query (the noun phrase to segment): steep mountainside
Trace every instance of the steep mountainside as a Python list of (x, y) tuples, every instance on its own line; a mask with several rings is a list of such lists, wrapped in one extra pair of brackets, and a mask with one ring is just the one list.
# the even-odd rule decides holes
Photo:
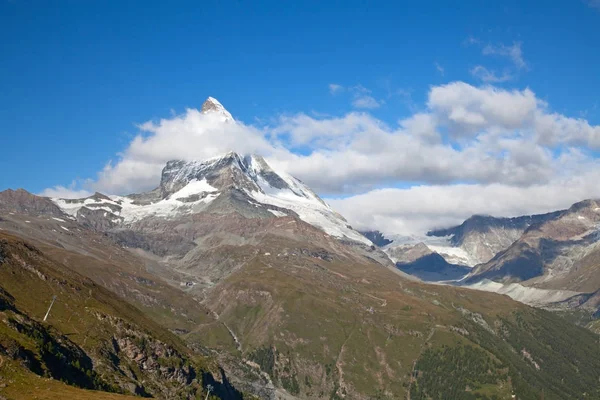
[[(138, 310), (124, 302), (102, 287), (50, 259), (36, 247), (15, 237), (0, 233), (0, 369), (2, 378), (0, 395), (19, 398), (29, 391), (31, 396), (39, 395), (40, 386), (54, 388), (65, 395), (78, 396), (78, 391), (32, 378), (33, 374), (53, 378), (78, 388), (167, 398), (196, 398), (203, 394), (202, 383), (211, 376), (209, 371), (210, 363), (201, 357), (192, 355), (179, 339), (147, 318)], [(34, 379), (38, 387), (22, 387), (26, 379)], [(56, 297), (46, 322), (43, 318), (54, 295)], [(84, 396), (82, 391), (80, 397), (96, 397), (92, 392)]]
[[(40, 214), (19, 214), (14, 207), (8, 213), (0, 214), (0, 231), (10, 232), (24, 238), (43, 251), (46, 256), (86, 276), (122, 297), (145, 312), (158, 323), (165, 323), (173, 331), (189, 330), (191, 326), (217, 324), (210, 312), (196, 301), (148, 271), (155, 264), (150, 260), (142, 260), (126, 248), (121, 247), (103, 233), (95, 231), (63, 214), (57, 217)], [(27, 193), (30, 198), (38, 197)]]
[(364, 235), (366, 237), (375, 245), (381, 247), (387, 246), (393, 242), (393, 240), (390, 240), (384, 236), (381, 232), (376, 230), (371, 230), (373, 231), (361, 231), (360, 233)]
[(66, 213), (85, 225), (102, 230), (115, 230), (117, 234), (126, 237), (128, 231), (140, 229), (150, 219), (173, 220), (201, 212), (236, 212), (250, 217), (273, 218), (291, 215), (317, 227), (332, 236), (371, 246), (370, 241), (350, 227), (343, 217), (336, 213), (302, 182), (280, 171), (276, 172), (258, 155), (241, 156), (236, 153), (230, 153), (209, 160), (187, 162), (178, 160), (168, 162), (163, 170), (160, 185), (150, 192), (123, 197), (117, 196), (109, 197), (99, 194), (83, 199), (54, 199), (55, 203)]
[[(574, 205), (551, 220), (532, 226), (515, 242), (488, 262), (477, 266), (463, 282), (471, 286), (485, 290), (505, 293), (518, 300), (556, 310), (575, 310), (599, 318), (600, 306), (596, 294), (600, 286), (600, 202), (593, 200), (586, 200)], [(596, 326), (592, 320), (588, 326)]]
[(600, 239), (600, 202), (593, 200), (587, 200), (576, 204), (553, 219), (531, 227), (510, 247), (496, 255), (492, 260), (475, 268), (468, 281), (476, 281), (487, 279), (505, 283), (518, 282), (534, 287), (548, 289), (565, 289), (583, 292), (596, 291), (600, 286), (600, 256), (598, 243)]
[[(471, 267), (488, 261), (501, 251), (506, 249), (519, 238), (528, 227), (556, 218), (562, 211), (545, 214), (508, 218), (499, 218), (488, 216), (474, 215), (458, 226), (430, 231), (426, 236), (412, 237), (392, 236), (393, 243), (385, 245), (384, 251), (392, 258), (400, 260), (404, 257), (400, 254), (416, 245), (424, 245), (432, 252), (439, 254), (446, 262), (448, 266), (443, 267), (443, 262), (438, 260), (438, 270), (446, 274), (455, 275), (458, 271), (456, 267)], [(428, 280), (437, 280), (437, 276), (431, 275)], [(459, 268), (467, 273), (467, 269)]]
[(427, 233), (428, 236), (437, 237), (448, 237), (451, 246), (463, 249), (470, 257), (473, 261), (474, 265), (487, 262), (499, 252), (506, 249), (522, 235), (525, 230), (531, 226), (545, 222), (553, 219), (560, 215), (561, 211), (551, 213), (510, 218), (500, 218), (488, 216), (475, 215), (466, 220), (460, 225), (446, 229), (434, 230)]
[(383, 250), (397, 265), (402, 271), (426, 281), (438, 282), (443, 281), (451, 281), (460, 282), (471, 272), (470, 268), (490, 260), (498, 253), (506, 249), (511, 245), (530, 227), (558, 217), (563, 212), (561, 211), (546, 214), (508, 218), (474, 215), (458, 226), (430, 231), (426, 236), (398, 236), (390, 235), (393, 241), (383, 246)]

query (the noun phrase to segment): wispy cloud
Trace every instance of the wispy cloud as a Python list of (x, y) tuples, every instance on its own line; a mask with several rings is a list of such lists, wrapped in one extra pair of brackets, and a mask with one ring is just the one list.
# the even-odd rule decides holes
[(481, 43), (480, 39), (477, 38), (472, 36), (468, 36), (463, 42), (463, 45), (467, 46), (476, 45), (480, 44)]
[(487, 44), (482, 50), (483, 55), (495, 55), (509, 58), (516, 68), (520, 70), (526, 68), (527, 64), (524, 59), (523, 52), (521, 47), (522, 43), (520, 42), (515, 42), (509, 46), (503, 44), (495, 45)]
[(330, 94), (335, 95), (339, 93), (344, 91), (344, 87), (341, 85), (333, 83), (331, 83), (327, 86), (329, 87)]
[(352, 103), (353, 107), (357, 108), (368, 109), (374, 109), (380, 107), (384, 100), (376, 100), (371, 94), (371, 90), (366, 88), (360, 84), (348, 89), (353, 93), (353, 98)]
[(444, 76), (445, 72), (444, 68), (437, 62), (434, 63), (434, 64), (437, 70), (441, 75), (442, 76)]
[(395, 95), (396, 95), (400, 98), (402, 102), (411, 112), (415, 113), (419, 110), (417, 106), (413, 100), (412, 94), (412, 90), (410, 89), (399, 89), (395, 91)]
[(600, 0), (584, 0), (584, 1), (588, 6), (597, 10), (600, 11)]
[(509, 73), (505, 71), (499, 76), (494, 70), (490, 70), (485, 67), (481, 65), (477, 65), (470, 70), (470, 73), (475, 77), (486, 83), (499, 83), (508, 81), (513, 79), (513, 76)]
[(352, 102), (352, 105), (356, 108), (370, 109), (374, 109), (380, 107), (381, 104), (376, 99), (369, 95), (363, 95), (365, 96), (360, 96), (355, 98)]
[(374, 109), (380, 107), (384, 102), (384, 100), (378, 100), (370, 94), (373, 92), (360, 84), (353, 86), (346, 87), (339, 84), (334, 84), (332, 83), (328, 85), (329, 87), (330, 94), (335, 95), (344, 92), (350, 93), (352, 98), (351, 104), (354, 108), (365, 109)]

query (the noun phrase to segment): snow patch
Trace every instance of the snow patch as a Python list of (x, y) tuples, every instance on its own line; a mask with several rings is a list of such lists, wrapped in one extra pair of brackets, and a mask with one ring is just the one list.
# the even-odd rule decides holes
[(389, 250), (402, 246), (415, 245), (421, 243), (425, 244), (430, 250), (437, 253), (443, 257), (448, 263), (460, 265), (469, 267), (473, 267), (480, 262), (467, 251), (460, 247), (452, 246), (451, 241), (452, 236), (446, 236), (442, 237), (421, 235), (404, 236), (398, 235), (389, 235), (388, 239), (393, 240), (393, 242), (384, 247), (384, 251), (389, 254)]
[(69, 229), (61, 225), (60, 227), (64, 230), (67, 231), (69, 231)]
[(319, 228), (329, 235), (339, 238), (345, 238), (366, 244), (371, 246), (371, 241), (359, 233), (350, 228), (345, 220), (338, 214), (333, 211), (327, 204), (322, 201), (306, 186), (291, 176), (278, 172), (279, 176), (286, 181), (290, 188), (281, 189), (275, 188), (259, 176), (257, 176), (257, 182), (262, 191), (246, 191), (250, 196), (260, 203), (276, 206), (280, 208), (285, 208), (293, 211), (304, 221)]
[(267, 210), (277, 217), (283, 217), (287, 216), (287, 214), (283, 212), (277, 210), (269, 209)]
[[(134, 200), (127, 197), (115, 196), (111, 196), (111, 199), (99, 199), (89, 198), (77, 200), (68, 200), (55, 198), (51, 200), (60, 207), (62, 211), (71, 216), (75, 217), (80, 209), (84, 206), (93, 210), (103, 210), (105, 217), (114, 215), (118, 218), (113, 218), (110, 220), (114, 223), (126, 222), (127, 223), (142, 219), (149, 216), (173, 217), (182, 213), (191, 213), (199, 207), (203, 207), (214, 200), (219, 194), (216, 188), (213, 187), (204, 179), (200, 181), (196, 180), (190, 181), (187, 185), (166, 199), (153, 203), (145, 205), (134, 204)], [(179, 200), (195, 194), (206, 194), (202, 199), (191, 202), (184, 202)]]
[(119, 203), (113, 200), (101, 198), (100, 199), (90, 198), (72, 200), (68, 199), (52, 198), (51, 200), (66, 214), (72, 217), (76, 217), (80, 209), (85, 206), (86, 207), (93, 210), (103, 210), (112, 213), (118, 213), (118, 211), (114, 211), (113, 208), (120, 207)]
[(170, 196), (171, 199), (185, 198), (195, 194), (199, 194), (209, 192), (214, 192), (218, 191), (206, 181), (206, 177), (200, 181), (196, 179), (191, 181), (184, 187), (175, 193)]
[(445, 246), (426, 244), (428, 248), (437, 253), (443, 256), (446, 261), (453, 264), (458, 264), (470, 267), (472, 267), (478, 263), (474, 260), (468, 252), (463, 249), (459, 247)]
[(134, 204), (134, 200), (126, 197), (121, 198), (122, 203), (122, 207), (120, 215), (125, 223), (129, 223), (143, 219), (150, 216), (157, 216), (171, 218), (183, 214), (191, 213), (199, 210), (214, 200), (219, 195), (218, 191), (207, 195), (203, 198), (193, 202), (183, 202), (177, 199), (172, 196), (157, 202), (145, 205)]
[(66, 222), (66, 221), (60, 218), (52, 217), (52, 219), (60, 222), (64, 222), (62, 223)]

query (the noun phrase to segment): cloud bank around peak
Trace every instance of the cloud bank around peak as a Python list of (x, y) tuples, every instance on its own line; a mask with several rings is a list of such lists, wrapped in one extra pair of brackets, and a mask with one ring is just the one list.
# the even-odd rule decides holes
[[(598, 196), (598, 162), (592, 153), (600, 148), (600, 126), (591, 125), (587, 120), (556, 113), (530, 89), (503, 89), (491, 85), (477, 86), (458, 81), (430, 87), (425, 105), (409, 116), (389, 125), (365, 111), (355, 111), (339, 116), (317, 117), (303, 113), (274, 117), (268, 125), (247, 124), (237, 121), (224, 121), (218, 114), (189, 109), (180, 115), (141, 125), (139, 133), (115, 159), (107, 164), (94, 180), (85, 181), (83, 185), (47, 189), (43, 194), (63, 197), (96, 191), (113, 194), (122, 194), (143, 191), (157, 187), (163, 165), (171, 159), (204, 159), (230, 151), (262, 154), (275, 167), (282, 168), (301, 179), (322, 195), (332, 198), (330, 202), (357, 227), (382, 229), (391, 233), (413, 233), (462, 221), (474, 213), (510, 216), (561, 208), (581, 199)], [(374, 96), (368, 89), (331, 84), (328, 89), (334, 95), (346, 94), (353, 100)], [(502, 48), (498, 52), (519, 61), (518, 54)]]

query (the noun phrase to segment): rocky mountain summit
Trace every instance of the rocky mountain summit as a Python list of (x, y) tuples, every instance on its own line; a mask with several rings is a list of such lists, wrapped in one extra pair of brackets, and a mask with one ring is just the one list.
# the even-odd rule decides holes
[(172, 220), (204, 211), (213, 212), (232, 210), (249, 217), (266, 218), (296, 217), (322, 230), (328, 234), (342, 239), (370, 245), (370, 241), (350, 227), (345, 219), (333, 210), (302, 182), (280, 171), (274, 171), (261, 156), (253, 155), (243, 156), (232, 152), (208, 160), (187, 162), (180, 160), (169, 161), (163, 169), (159, 185), (151, 192), (122, 196), (107, 196), (97, 193), (90, 197), (82, 199), (53, 199), (56, 205), (65, 213), (75, 218), (80, 222), (99, 229), (128, 228), (135, 224), (142, 225), (151, 218), (158, 218)]
[(233, 117), (218, 100), (212, 97), (208, 97), (206, 101), (202, 105), (201, 112), (205, 114), (210, 113), (210, 114), (222, 116), (224, 121), (233, 121)]

